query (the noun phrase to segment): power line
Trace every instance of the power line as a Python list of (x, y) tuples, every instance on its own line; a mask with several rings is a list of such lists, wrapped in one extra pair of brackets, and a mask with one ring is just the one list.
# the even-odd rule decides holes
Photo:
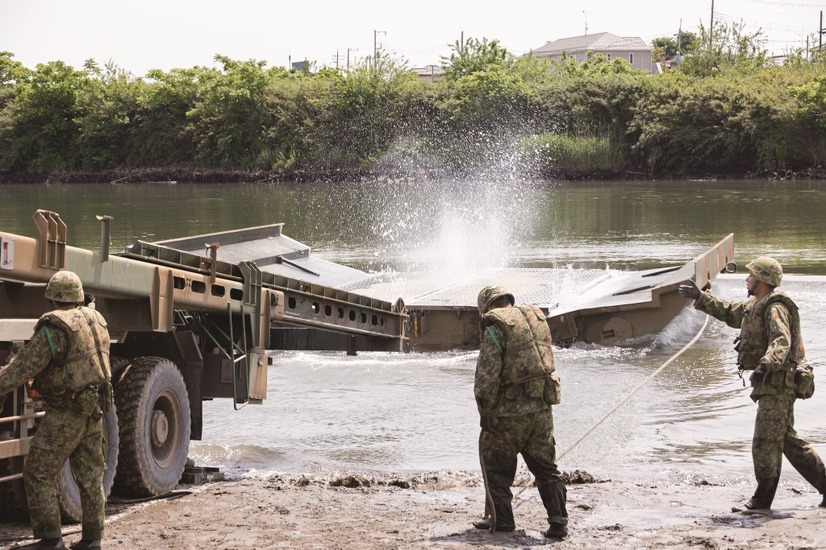
[(821, 3), (808, 4), (797, 2), (786, 2), (778, 0), (726, 0), (728, 1), (744, 3), (755, 5), (770, 5), (790, 7), (810, 8), (815, 9), (823, 7)]
[(767, 24), (763, 24), (757, 19), (746, 18), (739, 16), (733, 16), (725, 13), (717, 12), (716, 15), (722, 20), (732, 23), (744, 23), (747, 27), (755, 26), (765, 30), (770, 30), (792, 32), (806, 32), (807, 26), (801, 25), (780, 25), (772, 23)]

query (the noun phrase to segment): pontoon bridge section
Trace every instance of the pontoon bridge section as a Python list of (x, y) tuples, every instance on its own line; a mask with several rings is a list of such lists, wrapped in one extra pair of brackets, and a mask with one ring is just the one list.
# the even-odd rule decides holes
[(412, 350), (442, 350), (460, 347), (473, 348), (479, 345), (479, 316), (475, 300), (479, 290), (486, 285), (503, 286), (513, 293), (518, 303), (534, 303), (545, 311), (556, 345), (568, 345), (578, 342), (612, 345), (657, 331), (665, 327), (690, 301), (678, 296), (677, 286), (691, 278), (701, 287), (708, 285), (716, 276), (732, 264), (734, 256), (734, 239), (731, 233), (708, 250), (682, 265), (632, 272), (604, 270), (505, 268), (489, 270), (447, 285), (438, 274), (400, 278), (390, 275), (375, 277), (350, 284), (345, 288), (370, 295), (397, 293), (404, 297), (409, 318), (407, 336)]

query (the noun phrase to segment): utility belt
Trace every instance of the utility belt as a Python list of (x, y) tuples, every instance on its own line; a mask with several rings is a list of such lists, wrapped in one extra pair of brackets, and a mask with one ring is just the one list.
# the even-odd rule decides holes
[[(793, 384), (795, 397), (799, 399), (806, 399), (811, 398), (815, 390), (813, 367), (806, 363), (803, 364), (790, 367), (784, 371), (793, 375)], [(745, 380), (742, 375), (744, 370), (754, 370), (754, 368), (748, 368), (738, 365), (738, 375), (741, 379), (745, 388)], [(764, 376), (767, 376), (771, 373), (768, 373)], [(778, 373), (783, 371), (775, 371)]]
[(542, 374), (517, 383), (508, 383), (501, 386), (498, 402), (509, 401), (513, 402), (534, 399), (541, 399), (547, 406), (558, 405), (561, 400), (561, 389), (559, 377), (554, 373), (549, 373), (543, 372)]
[[(806, 399), (811, 398), (815, 390), (813, 368), (806, 362), (799, 364), (793, 363), (785, 370), (793, 375), (793, 384), (795, 397), (799, 399)], [(742, 373), (747, 370), (754, 370), (757, 366), (747, 366), (740, 364), (738, 358), (738, 375), (741, 379), (745, 388), (745, 380)], [(739, 354), (741, 345), (740, 337), (739, 336), (734, 339), (734, 348)], [(765, 376), (770, 375), (767, 372)]]
[(85, 392), (98, 392), (98, 384), (88, 384), (73, 392), (64, 392), (58, 395), (44, 396), (45, 401), (51, 405), (68, 404), (75, 400)]
[[(97, 418), (101, 417), (103, 412), (107, 412), (111, 407), (111, 384), (105, 380), (95, 384), (89, 384), (74, 392), (65, 392), (59, 396), (45, 398), (47, 405), (61, 411), (69, 412), (81, 416), (92, 416)], [(107, 390), (109, 396), (108, 401), (106, 398)], [(105, 389), (108, 385), (109, 390)]]

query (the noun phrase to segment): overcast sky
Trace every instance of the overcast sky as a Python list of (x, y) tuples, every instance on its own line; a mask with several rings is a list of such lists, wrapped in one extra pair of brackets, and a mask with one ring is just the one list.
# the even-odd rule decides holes
[[(212, 66), (215, 53), (239, 60), (259, 59), (274, 67), (305, 59), (329, 66), (345, 66), (349, 48), (350, 62), (373, 55), (374, 36), (382, 52), (406, 59), (411, 67), (440, 63), (440, 57), (450, 54), (449, 45), (464, 37), (496, 39), (511, 52), (520, 55), (556, 39), (601, 32), (641, 37), (648, 42), (657, 37), (675, 35), (680, 27), (697, 33), (701, 21), (707, 28), (711, 14), (711, 1), (591, 0), (570, 1), (476, 0), (338, 0), (231, 0), (0, 0), (0, 51), (9, 51), (27, 67), (59, 59), (79, 69), (89, 57), (101, 64), (110, 61), (139, 77), (148, 70)], [(715, 21), (744, 22), (748, 32), (762, 28), (768, 38), (766, 46), (771, 53), (781, 54), (791, 48), (805, 47), (807, 35), (816, 34), (820, 26), (820, 11), (826, 9), (826, 0), (715, 0)]]

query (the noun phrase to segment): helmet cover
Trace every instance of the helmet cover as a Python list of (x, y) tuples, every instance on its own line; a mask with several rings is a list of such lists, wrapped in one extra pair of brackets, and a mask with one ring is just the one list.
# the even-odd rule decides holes
[(774, 287), (780, 286), (783, 274), (782, 268), (779, 262), (770, 257), (765, 256), (761, 256), (746, 265), (746, 269), (757, 279)]
[(501, 297), (507, 297), (511, 305), (515, 304), (514, 296), (503, 287), (497, 286), (485, 286), (480, 292), (477, 299), (477, 305), (481, 316), (484, 315), (487, 311), (491, 304)]
[(68, 271), (58, 271), (50, 279), (46, 287), (45, 294), (45, 298), (56, 302), (73, 303), (82, 303), (85, 297), (82, 284), (79, 278), (74, 272)]

